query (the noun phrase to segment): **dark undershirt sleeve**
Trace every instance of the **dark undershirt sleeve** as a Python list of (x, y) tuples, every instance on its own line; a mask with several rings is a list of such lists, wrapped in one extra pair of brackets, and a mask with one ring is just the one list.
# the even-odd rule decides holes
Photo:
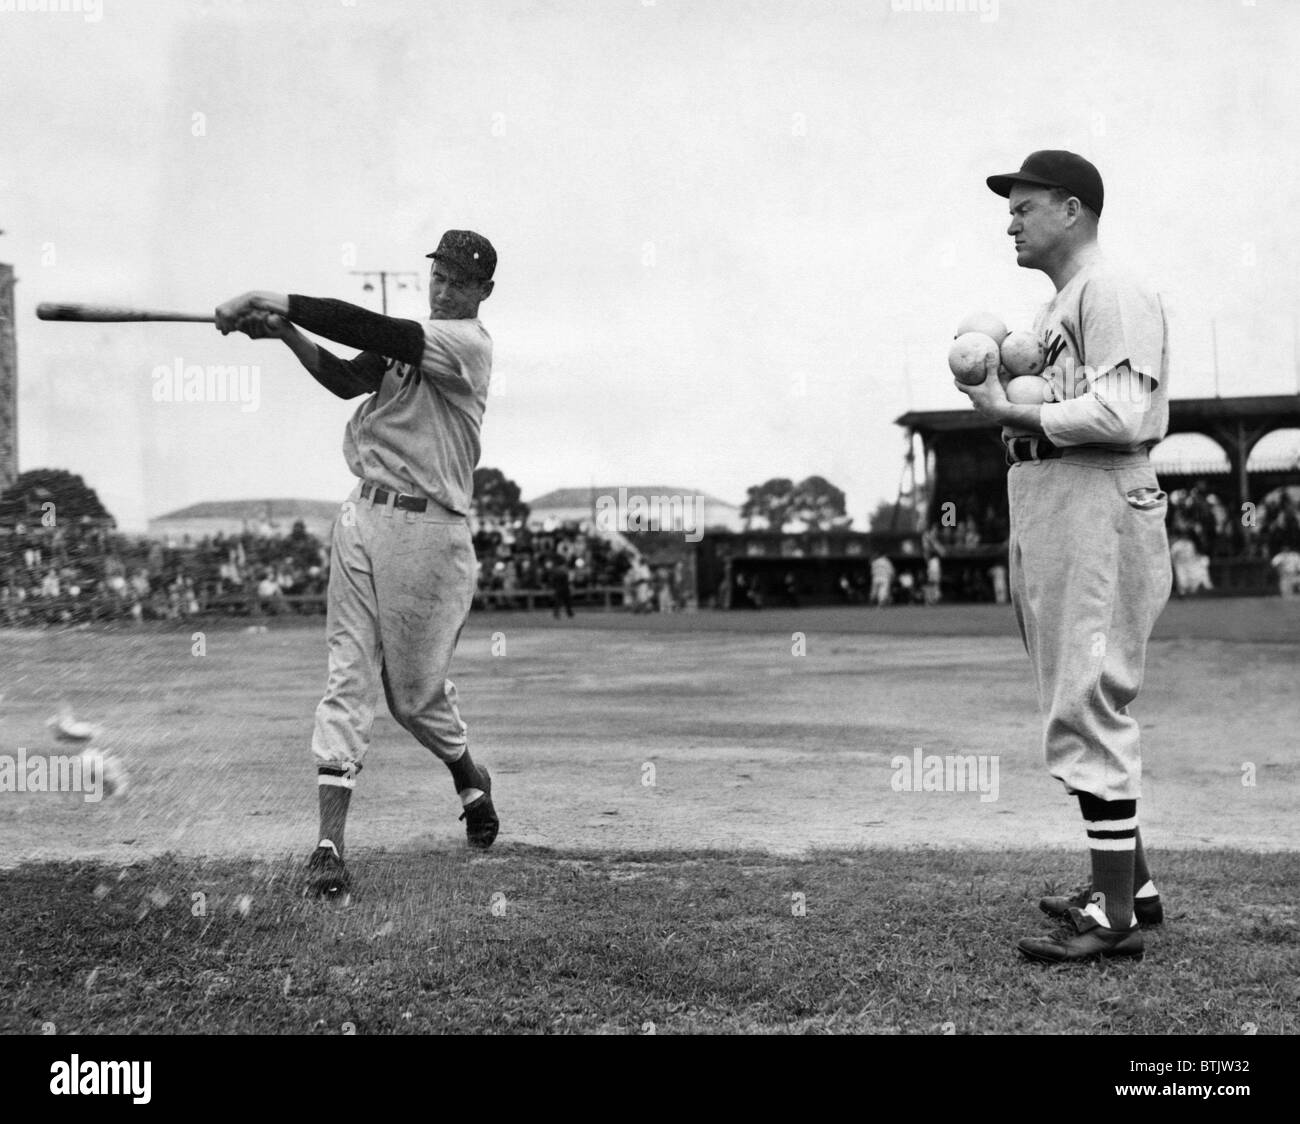
[(299, 327), (335, 342), (417, 366), (422, 362), (425, 343), (424, 329), (418, 322), (384, 316), (344, 301), (289, 294), (288, 319)]
[(372, 352), (364, 352), (350, 361), (344, 360), (321, 348), (318, 352), (318, 370), (311, 372), (319, 383), (340, 398), (349, 399), (379, 390), (388, 363), (382, 355)]

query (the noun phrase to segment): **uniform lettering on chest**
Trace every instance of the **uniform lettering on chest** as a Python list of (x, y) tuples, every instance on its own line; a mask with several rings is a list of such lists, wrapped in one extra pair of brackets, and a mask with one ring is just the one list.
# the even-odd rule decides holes
[(1046, 366), (1051, 367), (1055, 365), (1057, 360), (1065, 349), (1067, 345), (1066, 341), (1063, 336), (1053, 334), (1049, 339), (1046, 346)]
[(386, 373), (391, 372), (401, 381), (404, 388), (408, 385), (419, 385), (421, 374), (420, 367), (390, 359), (386, 369)]
[(1048, 331), (1045, 345), (1046, 361), (1044, 376), (1052, 384), (1053, 392), (1051, 400), (1062, 402), (1071, 400), (1087, 392), (1089, 385), (1084, 371), (1077, 368), (1074, 355), (1069, 352), (1070, 341), (1064, 332)]

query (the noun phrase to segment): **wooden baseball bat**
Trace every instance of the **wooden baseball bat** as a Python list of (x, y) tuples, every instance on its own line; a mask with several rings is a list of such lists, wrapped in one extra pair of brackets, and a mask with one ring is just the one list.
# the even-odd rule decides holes
[(215, 323), (214, 313), (196, 314), (148, 308), (139, 308), (83, 303), (40, 303), (35, 313), (39, 319), (53, 321), (100, 322), (171, 321), (206, 323)]

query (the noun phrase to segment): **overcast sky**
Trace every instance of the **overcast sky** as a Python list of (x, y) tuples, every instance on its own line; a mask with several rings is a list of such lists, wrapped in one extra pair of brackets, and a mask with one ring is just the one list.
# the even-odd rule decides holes
[[(905, 443), (894, 419), (906, 410), (965, 406), (946, 373), (946, 344), (963, 313), (985, 307), (1026, 328), (1050, 282), (1013, 264), (1005, 204), (983, 184), (1039, 147), (1073, 148), (1098, 164), (1107, 185), (1102, 244), (1162, 289), (1174, 314), (1173, 396), (1215, 393), (1210, 321), (1216, 321), (1222, 394), (1296, 393), (1300, 4), (1278, 0), (948, 3), (955, 11), (923, 12), (924, 0), (503, 0), (473, 4), (440, 0), (107, 0), (66, 12), (16, 11), (24, 0), (0, 1), (0, 258), (17, 269), (20, 468), (64, 467), (84, 475), (125, 528), (197, 500), (268, 496), (342, 499), (351, 481), (340, 452), (343, 425), (354, 407), (321, 391), (280, 343), (222, 337), (209, 325), (52, 325), (33, 318), (40, 300), (98, 300), (204, 311), (246, 288), (266, 288), (377, 303), (348, 269), (418, 270), (418, 288), (392, 292), (391, 313), (421, 317), (426, 254), (446, 227), (477, 228), (499, 249), (497, 290), (480, 312), (495, 341), (495, 390), (483, 428), (483, 464), (502, 468), (531, 497), (558, 486), (664, 484), (705, 491), (734, 502), (767, 477), (822, 474), (844, 489), (859, 526), (877, 501), (895, 497)], [(157, 366), (257, 365), (257, 404), (155, 402)]]

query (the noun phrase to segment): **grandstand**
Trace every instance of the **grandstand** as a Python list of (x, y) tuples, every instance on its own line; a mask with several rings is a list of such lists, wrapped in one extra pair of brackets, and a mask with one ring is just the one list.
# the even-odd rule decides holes
[[(1213, 443), (1220, 455), (1189, 460), (1170, 454), (1168, 444), (1157, 446), (1152, 455), (1162, 487), (1170, 493), (1170, 534), (1190, 537), (1197, 552), (1208, 558), (1214, 591), (1245, 594), (1270, 592), (1277, 587), (1268, 557), (1296, 535), (1293, 492), (1300, 488), (1300, 456), (1256, 456), (1256, 449), (1268, 435), (1300, 429), (1300, 394), (1171, 400), (1168, 436), (1197, 435)], [(941, 506), (950, 501), (960, 513), (971, 512), (984, 530), (997, 526), (1001, 535), (987, 534), (976, 552), (959, 546), (945, 551), (945, 562), (977, 568), (1005, 564), (1005, 529), (1007, 524), (1006, 463), (998, 429), (969, 409), (909, 412), (896, 419), (913, 443), (919, 437), (923, 448), (924, 494), (918, 497), (927, 528), (938, 524)], [(990, 554), (989, 545), (1001, 539), (1001, 549)]]
[(324, 544), (298, 521), (284, 534), (266, 535), (250, 529), (230, 536), (222, 532), (184, 541), (153, 540), (114, 532), (111, 520), (84, 520), (47, 526), (38, 521), (0, 527), (0, 625), (35, 625), (115, 620), (124, 618), (170, 620), (211, 613), (246, 615), (323, 612), (329, 560)]

